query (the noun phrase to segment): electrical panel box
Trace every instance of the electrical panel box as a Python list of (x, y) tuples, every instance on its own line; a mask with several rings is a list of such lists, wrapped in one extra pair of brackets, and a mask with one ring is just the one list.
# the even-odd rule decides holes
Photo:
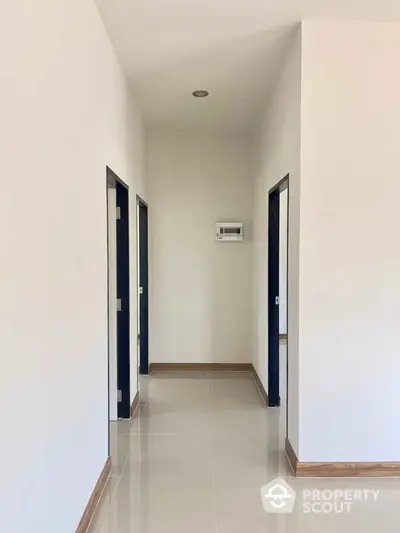
[(243, 241), (243, 223), (216, 223), (216, 240), (222, 242)]

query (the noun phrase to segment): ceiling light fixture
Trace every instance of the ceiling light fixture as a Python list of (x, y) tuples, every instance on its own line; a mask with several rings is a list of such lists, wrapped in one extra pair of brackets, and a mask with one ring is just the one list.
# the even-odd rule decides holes
[(194, 97), (199, 98), (203, 98), (209, 96), (209, 92), (205, 90), (195, 90), (192, 94)]

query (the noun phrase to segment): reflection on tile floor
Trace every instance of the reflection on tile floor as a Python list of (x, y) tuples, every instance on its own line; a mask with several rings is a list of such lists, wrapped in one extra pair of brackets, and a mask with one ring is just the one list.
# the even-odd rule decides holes
[[(400, 514), (400, 479), (301, 480), (292, 478), (284, 454), (284, 409), (265, 409), (251, 376), (246, 373), (220, 373), (197, 373), (157, 374), (141, 381), (141, 403), (139, 417), (131, 421), (121, 421), (112, 425), (112, 473), (89, 533), (255, 533), (314, 533), (361, 532), (398, 533)], [(370, 489), (380, 490), (378, 500), (352, 502), (349, 513), (303, 513), (302, 499), (305, 489), (323, 490)], [(297, 491), (297, 500), (293, 514), (268, 514), (263, 510), (260, 488), (278, 476), (285, 478)], [(316, 505), (315, 510), (320, 511), (323, 507)]]

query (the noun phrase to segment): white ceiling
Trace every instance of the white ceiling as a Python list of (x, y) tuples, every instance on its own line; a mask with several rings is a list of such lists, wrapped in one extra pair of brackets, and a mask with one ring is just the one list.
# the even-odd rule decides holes
[[(292, 30), (300, 20), (313, 19), (400, 20), (400, 0), (103, 0), (97, 0), (101, 15), (122, 65), (129, 78), (147, 123), (168, 126), (231, 130), (249, 130), (257, 124), (264, 108)], [(194, 89), (207, 89), (211, 95), (205, 99), (196, 99), (190, 95)]]

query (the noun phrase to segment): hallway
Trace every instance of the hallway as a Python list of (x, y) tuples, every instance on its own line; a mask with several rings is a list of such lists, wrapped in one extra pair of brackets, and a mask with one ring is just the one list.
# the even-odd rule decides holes
[[(107, 485), (89, 533), (179, 533), (183, 532), (204, 533), (319, 532), (354, 531), (362, 526), (363, 533), (379, 531), (393, 532), (398, 531), (400, 480), (388, 479), (305, 480), (292, 478), (284, 453), (284, 409), (265, 409), (250, 373), (206, 372), (155, 373), (141, 381), (142, 403), (138, 417), (130, 421), (120, 421), (112, 425), (112, 475)], [(296, 506), (294, 514), (285, 515), (264, 513), (259, 490), (277, 476), (285, 477), (297, 491), (308, 488), (317, 489), (380, 489), (378, 502), (357, 502), (348, 514), (302, 514)]]

